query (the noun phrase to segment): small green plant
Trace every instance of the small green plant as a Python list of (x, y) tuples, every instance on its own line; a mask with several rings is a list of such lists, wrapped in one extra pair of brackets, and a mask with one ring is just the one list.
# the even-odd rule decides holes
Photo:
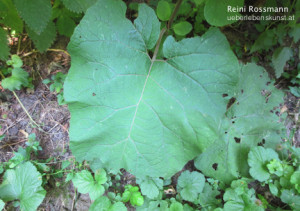
[(297, 69), (294, 74), (292, 72), (291, 74), (287, 73), (283, 73), (282, 76), (287, 79), (290, 80), (291, 84), (291, 86), (289, 86), (289, 89), (292, 94), (297, 97), (300, 97), (300, 64), (299, 62)]
[(199, 193), (201, 193), (204, 187), (205, 182), (205, 178), (201, 173), (194, 171), (195, 172), (184, 171), (180, 176), (178, 179), (177, 183), (177, 189), (181, 196), (184, 200), (193, 202), (194, 201), (198, 198)]
[[(217, 197), (221, 194), (219, 186), (218, 187), (217, 183), (210, 184), (209, 182), (205, 183), (203, 190), (199, 195), (198, 199), (196, 202), (196, 204), (200, 205), (201, 208), (205, 210), (214, 210), (214, 209), (222, 207), (222, 201), (219, 196), (219, 198)], [(207, 181), (210, 181), (211, 179), (212, 178), (208, 178)]]
[(84, 194), (88, 193), (91, 199), (91, 200), (95, 200), (99, 197), (103, 195), (105, 191), (103, 184), (107, 182), (107, 179), (106, 172), (104, 169), (100, 169), (95, 172), (94, 177), (93, 176), (90, 171), (86, 170), (83, 170), (76, 173), (72, 179), (72, 181), (74, 185), (77, 189), (79, 193), (83, 193)]
[(102, 196), (98, 198), (97, 198), (90, 207), (89, 210), (90, 211), (97, 211), (101, 210), (114, 211), (127, 211), (127, 209), (125, 205), (121, 202), (112, 203), (107, 197)]
[(67, 75), (60, 72), (59, 72), (56, 74), (51, 76), (51, 79), (47, 79), (43, 80), (43, 83), (46, 84), (51, 84), (49, 88), (51, 90), (49, 91), (56, 92), (57, 94), (57, 100), (60, 106), (66, 104), (64, 99), (63, 86), (66, 76)]
[(35, 160), (31, 160), (32, 153), (37, 153), (41, 148), (36, 138), (35, 134), (30, 134), (26, 143), (27, 147), (24, 149), (20, 146), (17, 152), (14, 152), (14, 155), (8, 162), (0, 164), (0, 173), (5, 171), (2, 184), (0, 186), (0, 199), (6, 202), (10, 201), (14, 201), (14, 206), (20, 206), (22, 211), (27, 211), (36, 210), (43, 200), (47, 192), (42, 187), (43, 180), (41, 172), (45, 172), (40, 169), (46, 165)]
[(158, 197), (161, 190), (163, 190), (163, 185), (164, 181), (162, 179), (158, 178), (149, 178), (141, 180), (142, 179), (137, 178), (137, 185), (138, 183), (141, 190), (141, 193), (146, 196), (150, 199), (154, 199)]
[(23, 163), (12, 169), (7, 169), (4, 175), (2, 184), (0, 186), (0, 198), (5, 202), (11, 201), (15, 201), (14, 206), (20, 206), (22, 211), (31, 211), (36, 210), (43, 200), (47, 192), (42, 188), (42, 178), (41, 174), (37, 171), (36, 167), (29, 161)]
[[(268, 186), (270, 191), (274, 196), (279, 197), (285, 203), (289, 204), (291, 208), (295, 209), (300, 206), (299, 202), (300, 196), (300, 188), (299, 190), (300, 181), (299, 160), (299, 153), (293, 153), (289, 155), (289, 161), (282, 161), (279, 157), (278, 153), (271, 149), (261, 147), (257, 147), (250, 150), (248, 157), (248, 162), (250, 166), (250, 173), (253, 178), (261, 182), (265, 182)], [(291, 151), (298, 152), (294, 148), (290, 148)]]
[[(70, 3), (67, 3), (68, 1), (55, 0), (52, 7), (52, 15), (51, 19), (55, 22), (56, 22), (56, 28), (59, 33), (60, 34), (69, 37), (71, 37), (76, 26), (76, 23), (78, 23), (82, 17), (82, 14), (78, 10), (74, 11), (69, 10), (67, 7), (71, 7)], [(67, 5), (64, 4), (66, 1)]]
[[(282, 77), (288, 80), (290, 83), (289, 89), (291, 93), (297, 97), (299, 97), (300, 93), (298, 77), (299, 73), (299, 63), (298, 67), (295, 58), (300, 57), (295, 49), (300, 39), (299, 32), (300, 24), (295, 20), (299, 19), (300, 15), (299, 11), (300, 7), (299, 1), (295, 1), (291, 2), (285, 2), (284, 5), (285, 7), (289, 8), (289, 15), (291, 15), (294, 9), (295, 11), (293, 15), (296, 18), (293, 20), (272, 22), (261, 20), (259, 24), (255, 24), (256, 28), (259, 33), (255, 34), (254, 32), (251, 36), (254, 41), (250, 51), (252, 58), (253, 59), (258, 57), (254, 56), (260, 54), (266, 61), (261, 62), (267, 63), (273, 68), (274, 72), (274, 78), (278, 79)], [(274, 6), (281, 6), (282, 3), (276, 2), (277, 1), (271, 2), (272, 1), (265, 3)], [(266, 16), (271, 13), (262, 13), (262, 16)], [(295, 69), (289, 69), (294, 65)], [(288, 68), (289, 67), (288, 71), (284, 71)]]
[(238, 180), (232, 181), (231, 186), (231, 187), (226, 189), (223, 198), (224, 202), (225, 200), (224, 209), (225, 211), (229, 210), (228, 211), (236, 209), (237, 206), (241, 210), (252, 210), (263, 211), (264, 209), (261, 203), (260, 203), (259, 199), (256, 198), (254, 189), (249, 189), (248, 186), (249, 179), (245, 178), (243, 178)]
[(36, 139), (36, 137), (34, 133), (32, 134), (30, 134), (27, 139), (26, 146), (25, 148), (19, 147), (17, 152), (14, 152), (14, 156), (8, 161), (4, 163), (1, 163), (0, 166), (1, 166), (5, 169), (10, 169), (14, 168), (20, 164), (31, 160), (31, 157), (32, 153), (37, 154), (37, 152), (42, 150), (42, 149), (39, 144), (39, 143)]
[(139, 188), (138, 186), (126, 185), (125, 188), (124, 193), (122, 195), (122, 201), (126, 203), (127, 202), (131, 202), (129, 203), (133, 206), (142, 206), (144, 203), (144, 198), (139, 190)]
[(147, 198), (143, 206), (135, 208), (139, 211), (157, 210), (166, 211), (164, 210), (171, 211), (194, 211), (194, 210), (189, 204), (181, 202), (172, 197), (173, 198), (168, 198), (162, 199), (162, 194), (158, 199), (149, 201)]
[(9, 59), (6, 63), (8, 66), (6, 70), (0, 70), (3, 72), (2, 77), (5, 75), (11, 74), (11, 76), (2, 79), (2, 80), (1, 84), (4, 89), (7, 89), (11, 91), (20, 90), (21, 88), (22, 87), (33, 88), (33, 86), (31, 82), (32, 80), (29, 76), (29, 75), (25, 70), (21, 68), (23, 65), (23, 63), (19, 56), (15, 55), (12, 55), (10, 61)]

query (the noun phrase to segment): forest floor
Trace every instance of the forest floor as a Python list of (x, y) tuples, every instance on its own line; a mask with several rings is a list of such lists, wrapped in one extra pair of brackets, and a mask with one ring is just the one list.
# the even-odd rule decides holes
[[(0, 162), (6, 162), (13, 156), (13, 152), (17, 151), (19, 147), (25, 147), (25, 143), (29, 134), (35, 133), (42, 149), (37, 156), (38, 159), (47, 159), (52, 158), (50, 162), (51, 166), (60, 169), (62, 161), (68, 160), (73, 158), (69, 148), (69, 138), (68, 134), (70, 115), (67, 105), (58, 105), (57, 101), (56, 94), (50, 91), (48, 85), (43, 84), (42, 80), (46, 79), (59, 72), (66, 73), (70, 67), (70, 57), (62, 52), (48, 52), (44, 54), (34, 53), (26, 57), (22, 58), (25, 64), (24, 68), (33, 75), (34, 90), (27, 90), (17, 91), (16, 93), (34, 121), (38, 123), (39, 127), (33, 124), (22, 108), (20, 104), (10, 91), (0, 91), (0, 124), (3, 128), (0, 128), (0, 135), (5, 133), (5, 137), (0, 143)], [(70, 182), (57, 187), (56, 183), (59, 179), (54, 180), (49, 180), (46, 187), (47, 193), (44, 203), (40, 206), (40, 210), (86, 210), (91, 202), (87, 195), (78, 195), (74, 192), (74, 188)], [(299, 114), (300, 100), (289, 93), (286, 93), (285, 102), (280, 111), (287, 113), (286, 126), (289, 131), (296, 128), (296, 133), (293, 139), (295, 145), (300, 146), (300, 131), (297, 122), (299, 122)], [(132, 175), (125, 173), (122, 180), (125, 184), (134, 183), (134, 179)], [(66, 49), (66, 40), (63, 40), (55, 44), (54, 48)], [(193, 164), (191, 163), (184, 168), (193, 169)]]
[[(62, 162), (68, 160), (74, 160), (69, 148), (69, 136), (68, 132), (69, 128), (70, 115), (67, 105), (59, 105), (57, 101), (57, 94), (50, 91), (49, 86), (41, 82), (59, 72), (66, 74), (70, 67), (70, 56), (62, 52), (53, 52), (49, 51), (44, 54), (34, 53), (22, 58), (24, 65), (23, 67), (31, 74), (33, 78), (34, 90), (28, 89), (15, 92), (32, 119), (39, 125), (35, 125), (30, 119), (12, 92), (0, 90), (0, 135), (5, 135), (5, 138), (0, 141), (0, 163), (9, 161), (14, 156), (14, 152), (18, 151), (19, 147), (25, 148), (29, 135), (34, 133), (39, 144), (42, 148), (34, 158), (38, 160), (50, 160), (47, 165), (55, 169), (61, 169)], [(71, 182), (65, 183), (63, 178), (50, 178), (45, 188), (47, 192), (44, 202), (40, 205), (39, 210), (48, 211), (60, 210), (61, 211), (86, 211), (90, 205), (91, 201), (88, 194), (84, 194), (76, 193), (74, 188)], [(123, 186), (127, 184), (135, 184), (135, 178), (130, 174), (124, 171), (121, 180)], [(61, 39), (54, 44), (53, 48), (58, 49), (65, 49), (68, 42), (66, 39)], [(59, 181), (60, 187), (56, 186)], [(128, 210), (133, 210), (130, 206)]]

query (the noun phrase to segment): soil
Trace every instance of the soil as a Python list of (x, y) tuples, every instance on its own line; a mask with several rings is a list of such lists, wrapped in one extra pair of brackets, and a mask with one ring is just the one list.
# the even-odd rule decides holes
[[(34, 90), (29, 90), (15, 91), (18, 97), (32, 118), (39, 126), (38, 128), (29, 118), (11, 92), (7, 91), (1, 92), (0, 115), (0, 119), (1, 129), (0, 134), (5, 134), (5, 138), (0, 143), (0, 162), (6, 162), (13, 156), (13, 152), (18, 150), (19, 147), (25, 147), (25, 143), (29, 134), (35, 133), (42, 149), (38, 154), (35, 159), (42, 159), (55, 158), (57, 163), (72, 158), (68, 145), (69, 141), (68, 133), (70, 114), (66, 105), (61, 106), (57, 104), (56, 94), (49, 91), (49, 87), (41, 82), (42, 80), (49, 77), (53, 74), (60, 72), (66, 73), (69, 67), (69, 59), (65, 55), (54, 53), (48, 53), (42, 56), (38, 55), (31, 55), (27, 58), (24, 58), (24, 68), (28, 70), (33, 77), (33, 82), (35, 86)], [(69, 198), (73, 199), (73, 190), (67, 192), (71, 194), (70, 198), (61, 190), (55, 189), (48, 192), (45, 202), (41, 207), (41, 210), (65, 210), (71, 210), (70, 203), (65, 200)], [(82, 203), (87, 202), (87, 197), (82, 196)], [(56, 194), (54, 198), (52, 192)]]

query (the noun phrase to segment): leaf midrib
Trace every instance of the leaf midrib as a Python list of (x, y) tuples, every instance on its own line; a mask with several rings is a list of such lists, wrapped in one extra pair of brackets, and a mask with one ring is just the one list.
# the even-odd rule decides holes
[(147, 76), (142, 90), (141, 95), (137, 104), (136, 105), (135, 113), (134, 114), (131, 124), (129, 132), (128, 138), (132, 138), (129, 136), (131, 136), (131, 132), (133, 127), (137, 112), (139, 105), (143, 97), (144, 92), (147, 84), (148, 79), (150, 75), (152, 67), (156, 59), (156, 56), (153, 56), (152, 60), (151, 58), (151, 63), (149, 68)]
[(132, 130), (135, 120), (138, 108), (141, 101), (143, 97), (144, 92), (147, 84), (148, 79), (150, 75), (151, 71), (153, 65), (156, 60), (156, 59), (163, 36), (166, 31), (166, 28), (163, 28), (161, 31), (155, 47), (155, 50), (153, 56), (151, 60), (151, 62), (146, 79), (142, 90), (141, 95), (138, 102), (136, 106), (136, 108), (131, 124), (128, 136), (128, 140), (130, 138), (132, 141), (131, 137), (131, 134)]

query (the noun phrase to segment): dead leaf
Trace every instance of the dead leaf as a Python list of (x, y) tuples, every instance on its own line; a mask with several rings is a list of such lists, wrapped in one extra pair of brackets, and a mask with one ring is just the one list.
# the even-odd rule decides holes
[(26, 138), (28, 138), (29, 134), (23, 130), (22, 129), (18, 131), (23, 134), (25, 137)]
[(288, 109), (286, 105), (283, 105), (280, 111), (280, 115), (281, 114), (287, 111)]

